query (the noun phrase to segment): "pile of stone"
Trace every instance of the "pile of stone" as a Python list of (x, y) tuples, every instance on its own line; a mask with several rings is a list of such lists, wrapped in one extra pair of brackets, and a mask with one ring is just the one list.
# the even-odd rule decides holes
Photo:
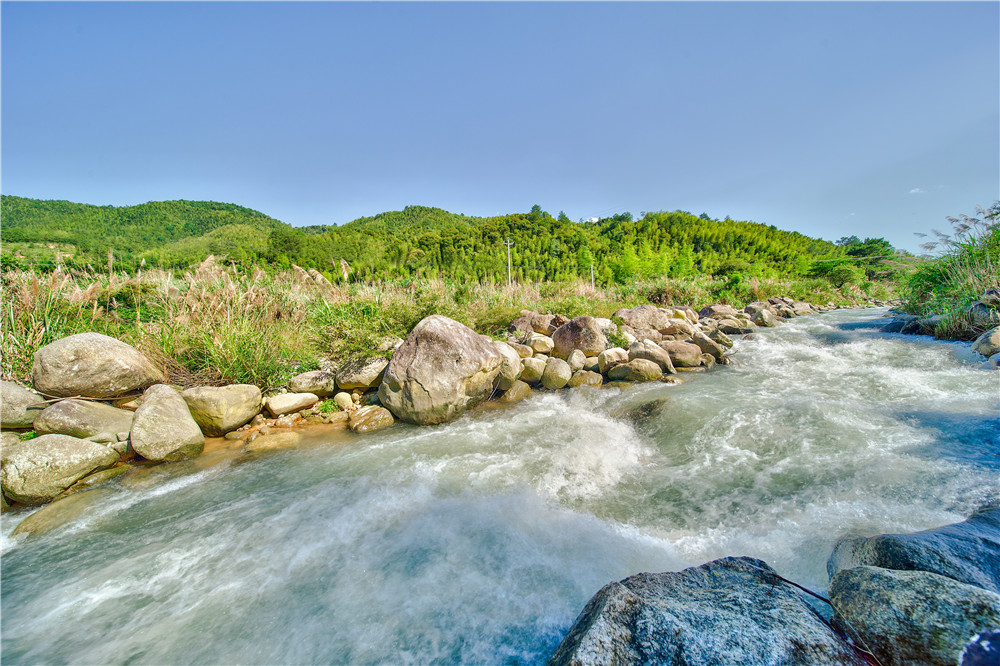
[[(615, 312), (612, 319), (564, 316), (525, 311), (510, 326), (507, 342), (480, 335), (457, 321), (436, 314), (423, 319), (404, 340), (388, 337), (370, 355), (354, 358), (339, 366), (301, 373), (277, 394), (265, 396), (253, 385), (206, 386), (183, 389), (165, 384), (163, 373), (138, 350), (116, 339), (92, 332), (70, 336), (40, 348), (35, 355), (31, 389), (2, 382), (3, 451), (0, 478), (4, 510), (10, 502), (39, 505), (127, 471), (126, 462), (164, 462), (196, 457), (204, 450), (206, 436), (238, 440), (245, 453), (295, 446), (301, 439), (297, 426), (333, 422), (362, 434), (391, 426), (398, 420), (419, 425), (444, 424), (492, 397), (508, 403), (522, 399), (534, 389), (550, 390), (651, 381), (675, 381), (678, 373), (703, 371), (723, 362), (735, 336), (817, 310), (809, 304), (778, 298), (737, 309), (716, 303), (696, 312), (690, 307), (662, 308), (647, 304)], [(22, 441), (19, 433), (32, 429), (39, 436)]]
[(829, 594), (834, 616), (829, 624), (805, 598), (798, 586), (782, 578), (763, 561), (745, 557), (728, 557), (679, 572), (639, 574), (604, 587), (592, 598), (550, 660), (550, 665), (635, 664), (857, 664), (875, 663), (898, 666), (913, 664), (965, 666), (1000, 664), (1000, 504), (982, 508), (964, 522), (913, 534), (845, 537), (837, 543), (827, 565), (831, 580)]

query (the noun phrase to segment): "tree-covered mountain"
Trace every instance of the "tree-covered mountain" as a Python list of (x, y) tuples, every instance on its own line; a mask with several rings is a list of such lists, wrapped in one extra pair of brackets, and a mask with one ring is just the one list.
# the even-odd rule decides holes
[(627, 212), (593, 222), (575, 223), (562, 214), (555, 218), (537, 205), (529, 212), (482, 218), (455, 214), (438, 208), (415, 206), (358, 219), (344, 225), (295, 228), (253, 210), (234, 205), (211, 202), (173, 201), (118, 207), (36, 200), (4, 195), (2, 199), (2, 237), (5, 257), (12, 248), (34, 243), (58, 243), (76, 246), (70, 263), (104, 262), (112, 249), (120, 267), (140, 262), (167, 267), (185, 267), (211, 254), (239, 263), (314, 268), (335, 279), (344, 260), (352, 269), (351, 279), (367, 280), (416, 277), (502, 282), (507, 279), (507, 248), (503, 242), (510, 240), (513, 279), (535, 281), (593, 277), (598, 283), (623, 282), (642, 277), (683, 276), (698, 273), (802, 274), (818, 259), (845, 257), (846, 247), (759, 223), (713, 219), (681, 211), (644, 213), (637, 221)]

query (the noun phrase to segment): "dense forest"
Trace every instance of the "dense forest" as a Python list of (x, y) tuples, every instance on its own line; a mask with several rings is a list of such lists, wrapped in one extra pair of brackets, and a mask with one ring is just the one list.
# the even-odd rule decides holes
[[(499, 284), (507, 280), (507, 240), (514, 281), (556, 281), (583, 277), (602, 284), (659, 276), (680, 277), (697, 274), (804, 275), (831, 270), (848, 258), (887, 254), (893, 250), (884, 240), (848, 238), (834, 243), (758, 223), (697, 216), (683, 211), (643, 213), (637, 220), (628, 212), (590, 222), (575, 223), (561, 213), (556, 218), (536, 205), (529, 212), (482, 218), (454, 214), (437, 208), (415, 206), (358, 219), (340, 226), (292, 227), (249, 208), (214, 202), (172, 201), (117, 207), (2, 196), (2, 235), (4, 264), (29, 263), (43, 268), (57, 261), (72, 266), (104, 266), (111, 256), (119, 268), (150, 266), (185, 267), (210, 255), (235, 264), (283, 268), (293, 265), (317, 269), (331, 279), (372, 280), (428, 276)], [(59, 256), (46, 256), (38, 250), (59, 250)]]

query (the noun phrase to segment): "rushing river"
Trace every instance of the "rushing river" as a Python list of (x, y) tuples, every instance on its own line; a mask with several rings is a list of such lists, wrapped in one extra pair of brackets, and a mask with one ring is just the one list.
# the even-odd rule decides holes
[(912, 531), (953, 522), (1000, 495), (1000, 378), (963, 344), (879, 333), (881, 310), (834, 312), (796, 320), (737, 343), (733, 366), (684, 377), (685, 383), (539, 393), (514, 407), (481, 409), (449, 425), (427, 428), (400, 426), (367, 437), (345, 434), (267, 455), (228, 457), (217, 464), (163, 466), (161, 483), (110, 483), (99, 506), (63, 528), (32, 540), (8, 536), (25, 511), (2, 518), (2, 655), (5, 664), (64, 663), (112, 664), (538, 663), (550, 655), (590, 596), (606, 583), (642, 571), (675, 570), (727, 555), (752, 555), (767, 561), (786, 577), (822, 592), (826, 585), (825, 561), (837, 537), (848, 532)]

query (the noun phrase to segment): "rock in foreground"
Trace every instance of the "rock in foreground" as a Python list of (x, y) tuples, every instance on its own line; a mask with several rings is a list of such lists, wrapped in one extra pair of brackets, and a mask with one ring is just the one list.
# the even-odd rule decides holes
[(98, 333), (89, 332), (69, 336), (53, 342), (35, 351), (32, 378), (35, 389), (44, 394), (59, 397), (81, 396), (99, 398), (114, 397), (164, 381), (163, 373), (134, 347), (118, 340)]
[(868, 538), (860, 536), (849, 536), (838, 541), (827, 563), (827, 569), (831, 579), (841, 570), (866, 565), (896, 570), (922, 570), (949, 577), (957, 581), (1000, 593), (1000, 504), (984, 507), (962, 522), (910, 534), (884, 534)]
[(134, 450), (145, 459), (160, 461), (174, 461), (197, 456), (204, 450), (205, 437), (190, 412), (186, 402), (176, 390), (168, 386), (160, 384), (152, 387), (145, 392), (143, 401), (136, 411), (129, 439)]
[(606, 586), (593, 597), (549, 662), (553, 665), (628, 664), (756, 665), (761, 664), (865, 664), (821, 619), (790, 585), (779, 580), (767, 564), (757, 559), (729, 557), (676, 573), (640, 574)]
[(393, 355), (378, 391), (379, 401), (399, 419), (421, 425), (437, 424), (453, 420), (470, 408), (485, 400), (491, 393), (503, 359), (492, 340), (480, 335), (458, 322), (440, 315), (431, 315), (417, 324)]
[(198, 387), (185, 390), (180, 394), (188, 406), (192, 416), (206, 436), (214, 437), (222, 436), (238, 428), (252, 420), (261, 411), (262, 395), (258, 387), (247, 384), (236, 384), (223, 387)]
[(836, 611), (834, 622), (840, 625), (848, 635), (859, 637), (884, 666), (904, 666), (912, 664), (951, 664), (958, 666), (960, 657), (967, 644), (980, 632), (1000, 626), (1000, 595), (935, 574), (923, 571), (894, 571), (867, 565), (841, 571), (830, 582), (830, 599)]

